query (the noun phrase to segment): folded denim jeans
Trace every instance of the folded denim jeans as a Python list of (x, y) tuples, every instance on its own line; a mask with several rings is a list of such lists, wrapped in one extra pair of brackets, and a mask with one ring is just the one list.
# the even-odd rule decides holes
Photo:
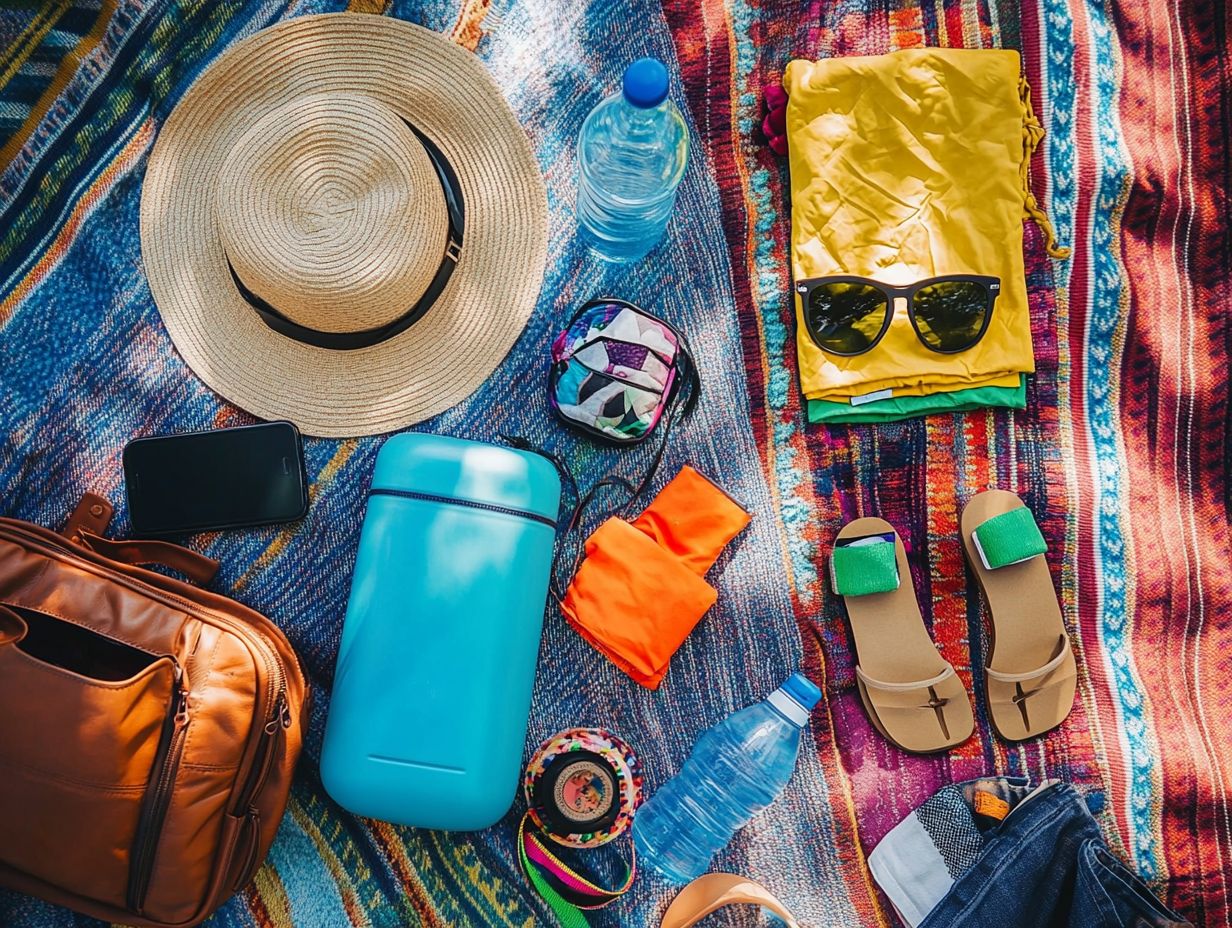
[(1034, 789), (1018, 778), (988, 778), (946, 787), (888, 833), (868, 857), (874, 877), (906, 924), (914, 928), (1167, 928), (1193, 927), (1161, 904), (1140, 877), (1115, 858), (1108, 849), (1083, 797), (1072, 786), (1052, 780)]

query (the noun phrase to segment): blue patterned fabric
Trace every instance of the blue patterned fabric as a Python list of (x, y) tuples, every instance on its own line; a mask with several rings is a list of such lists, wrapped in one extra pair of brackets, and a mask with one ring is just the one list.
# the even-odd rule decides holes
[[(481, 440), (517, 434), (562, 456), (586, 484), (611, 471), (642, 473), (655, 448), (604, 449), (553, 422), (543, 390), (548, 344), (582, 300), (604, 293), (621, 295), (685, 328), (704, 365), (708, 403), (672, 435), (661, 476), (692, 462), (754, 511), (754, 524), (714, 574), (720, 601), (679, 652), (670, 684), (652, 694), (633, 683), (571, 631), (555, 609), (547, 617), (527, 744), (576, 724), (609, 728), (629, 740), (643, 759), (648, 784), (659, 784), (677, 770), (700, 730), (769, 692), (801, 663), (801, 644), (782, 571), (778, 528), (751, 430), (738, 328), (732, 305), (715, 181), (698, 159), (687, 173), (667, 238), (652, 257), (627, 269), (613, 268), (588, 255), (573, 237), (573, 145), (583, 116), (616, 84), (625, 60), (649, 53), (673, 62), (672, 38), (657, 4), (570, 3), (494, 4), (477, 47), (527, 127), (548, 181), (551, 212), (549, 263), (539, 305), (520, 341), (482, 390), (420, 429)], [(207, 389), (178, 356), (159, 318), (142, 272), (137, 220), (143, 168), (159, 125), (202, 68), (229, 43), (286, 16), (341, 8), (333, 3), (129, 2), (120, 3), (90, 67), (79, 72), (0, 184), (0, 512), (57, 527), (83, 490), (105, 493), (118, 507), (112, 533), (127, 534), (120, 450), (137, 436), (244, 424), (254, 420)], [(330, 684), (369, 475), (381, 438), (359, 440), (304, 440), (312, 506), (302, 525), (194, 536), (190, 544), (224, 565), (212, 587), (267, 613), (291, 636), (319, 693), (288, 815), (257, 882), (208, 922), (213, 928), (258, 925), (334, 928), (353, 924), (549, 925), (547, 910), (519, 876), (514, 842), (519, 807), (498, 827), (470, 836), (368, 824), (344, 813), (324, 795), (316, 771)], [(836, 854), (825, 811), (830, 804), (815, 756), (802, 753), (800, 785), (743, 834), (716, 863), (728, 869), (758, 872), (805, 921), (845, 923), (846, 895), (838, 872), (814, 871), (812, 861)], [(0, 924), (17, 928), (60, 928), (97, 923), (27, 898), (0, 892)], [(596, 925), (648, 924), (672, 892), (646, 876), (622, 905), (591, 916)], [(395, 3), (389, 13), (446, 32), (457, 25), (457, 3)]]
[[(747, 506), (754, 520), (711, 573), (720, 600), (683, 645), (661, 690), (642, 691), (548, 611), (527, 743), (572, 725), (607, 727), (629, 741), (643, 759), (648, 794), (678, 769), (702, 729), (767, 693), (798, 665), (823, 686), (790, 788), (714, 862), (762, 881), (808, 925), (890, 927), (895, 917), (869, 876), (865, 855), (894, 824), (947, 784), (995, 774), (1061, 779), (1107, 797), (1097, 817), (1110, 850), (1194, 925), (1232, 925), (1232, 782), (1221, 748), (1232, 740), (1230, 474), (1229, 369), (1232, 259), (1227, 202), (1232, 86), (1225, 3), (962, 0), (349, 0), (350, 9), (415, 21), (474, 51), (494, 75), (532, 140), (550, 194), (550, 255), (541, 298), (524, 335), (480, 391), (421, 430), (484, 439), (517, 434), (562, 456), (586, 485), (605, 474), (642, 475), (656, 446), (602, 447), (553, 421), (545, 394), (549, 342), (585, 300), (605, 293), (631, 300), (686, 331), (707, 399), (672, 435), (657, 485), (689, 461)], [(942, 414), (882, 425), (812, 425), (799, 385), (789, 252), (790, 186), (785, 165), (760, 139), (764, 95), (791, 59), (877, 54), (921, 46), (1017, 49), (1047, 135), (1031, 164), (1031, 187), (1074, 254), (1053, 262), (1029, 225), (1023, 248), (1036, 371), (1025, 383), (1025, 409)], [(247, 423), (251, 418), (213, 394), (181, 362), (152, 303), (141, 265), (137, 213), (146, 158), (168, 113), (203, 68), (233, 41), (289, 16), (342, 9), (345, 0), (12, 0), (0, 14), (0, 512), (56, 526), (85, 488), (121, 503), (114, 531), (126, 532), (119, 453), (134, 436)], [(307, 520), (290, 528), (198, 535), (191, 544), (224, 562), (214, 587), (266, 612), (288, 631), (321, 694), (280, 837), (255, 881), (211, 919), (210, 928), (252, 926), (549, 925), (552, 918), (518, 874), (514, 842), (519, 806), (501, 825), (476, 835), (445, 835), (356, 820), (322, 793), (315, 766), (366, 486), (380, 439), (306, 441), (313, 502)], [(832, 542), (842, 525), (865, 514), (886, 518), (903, 540), (926, 627), (974, 696), (977, 724), (971, 740), (942, 756), (910, 757), (884, 742), (862, 708), (842, 605), (825, 584)], [(964, 563), (958, 518), (966, 499), (993, 486), (1015, 491), (1030, 508), (1044, 539), (1080, 671), (1077, 697), (1067, 722), (1043, 738), (1009, 745), (990, 726), (983, 694), (992, 636)], [(690, 130), (690, 163), (665, 243), (641, 263), (615, 269), (588, 256), (574, 239), (575, 145), (582, 119), (642, 54), (662, 58)], [(598, 926), (654, 926), (672, 890), (644, 876), (618, 904), (587, 917)], [(18, 895), (0, 893), (0, 927), (98, 928), (97, 923)], [(618, 876), (617, 847), (578, 857), (599, 878)], [(747, 925), (753, 916), (732, 908), (710, 922)]]

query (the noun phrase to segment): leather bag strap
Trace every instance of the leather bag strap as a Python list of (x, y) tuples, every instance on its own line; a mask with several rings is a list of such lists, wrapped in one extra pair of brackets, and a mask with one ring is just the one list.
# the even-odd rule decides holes
[(83, 529), (78, 531), (82, 545), (92, 551), (112, 560), (131, 565), (159, 564), (175, 570), (199, 585), (208, 584), (219, 570), (219, 562), (204, 555), (168, 542), (153, 540), (114, 541), (103, 538), (89, 531)]
[(73, 542), (81, 544), (81, 531), (88, 531), (99, 537), (105, 533), (113, 513), (113, 507), (107, 499), (99, 495), (87, 491), (70, 515), (61, 534)]
[(668, 908), (661, 923), (661, 928), (689, 928), (719, 909), (735, 904), (753, 904), (769, 910), (785, 921), (789, 928), (801, 928), (789, 910), (763, 886), (755, 881), (735, 874), (723, 873), (711, 873), (699, 877), (681, 890)]

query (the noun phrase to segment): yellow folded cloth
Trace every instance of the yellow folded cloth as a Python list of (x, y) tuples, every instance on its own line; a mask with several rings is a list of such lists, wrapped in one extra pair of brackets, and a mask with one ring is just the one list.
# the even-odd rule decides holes
[(1034, 366), (1022, 251), (1024, 215), (1037, 220), (1047, 235), (1049, 254), (1065, 256), (1027, 185), (1030, 155), (1042, 136), (1015, 51), (917, 48), (876, 56), (791, 61), (784, 78), (792, 196), (792, 261), (794, 281), (837, 274), (856, 275), (899, 286), (948, 273), (998, 276), (1001, 287), (986, 334), (974, 347), (956, 354), (938, 354), (920, 344), (901, 303), (883, 340), (865, 354), (847, 357), (825, 353), (814, 344), (803, 323), (801, 302), (797, 301), (797, 347), (802, 388), (807, 399), (860, 403), (862, 399), (915, 396), (989, 386), (1015, 387)]

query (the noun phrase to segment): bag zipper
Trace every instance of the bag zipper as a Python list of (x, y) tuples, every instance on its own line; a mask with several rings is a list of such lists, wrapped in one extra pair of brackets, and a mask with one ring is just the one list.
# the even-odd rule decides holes
[(247, 814), (256, 811), (251, 807), (252, 800), (261, 790), (272, 766), (275, 744), (279, 733), (289, 728), (292, 723), (292, 718), (286, 698), (285, 692), (279, 692), (274, 711), (264, 725), (253, 763), (243, 785), (233, 806), (232, 815)]
[[(569, 352), (568, 357), (561, 356), (560, 361), (576, 359), (578, 354), (587, 348), (600, 342), (619, 345), (631, 345), (642, 348), (655, 357), (666, 367), (674, 369), (677, 365), (677, 357), (679, 353), (679, 343), (676, 347), (675, 354), (671, 357), (666, 357), (656, 349), (644, 344), (626, 339), (619, 339), (605, 335), (598, 335)], [(655, 318), (658, 323), (663, 321)]]
[(498, 505), (421, 492), (381, 488), (372, 488), (369, 496), (384, 495), (405, 498), (448, 505), (455, 505), (519, 517), (539, 522), (555, 529), (557, 524), (555, 520), (541, 514), (519, 509)]
[(137, 913), (142, 913), (152, 873), (155, 855), (172, 794), (182, 754), (189, 717), (188, 708), (188, 694), (182, 689), (183, 673), (179, 664), (172, 659), (174, 668), (174, 690), (152, 770), (153, 778), (144, 798), (131, 854), (127, 895), (127, 907)]
[[(646, 392), (662, 398), (664, 394), (664, 390), (638, 383), (605, 371), (598, 370), (573, 355), (569, 360), (558, 362), (558, 366), (565, 364), (565, 368), (560, 370), (556, 378), (557, 383), (565, 372), (569, 364), (576, 363), (583, 369), (592, 374), (621, 385)], [(670, 372), (674, 380), (677, 373), (674, 367)]]
[[(677, 353), (679, 353), (683, 338), (681, 331), (672, 323), (649, 311), (629, 301), (620, 298), (608, 296), (600, 296), (584, 302), (575, 312), (562, 330), (563, 334), (567, 333), (587, 311), (604, 304), (614, 304), (633, 310), (636, 314), (663, 325), (678, 338)], [(588, 345), (599, 340), (605, 340), (628, 344), (637, 344), (616, 339), (606, 335), (599, 335), (584, 344), (577, 350), (581, 350)], [(662, 359), (661, 355), (648, 348), (653, 353)], [(677, 363), (673, 361), (664, 363)]]
[(248, 882), (260, 861), (256, 853), (260, 843), (261, 818), (259, 809), (251, 802), (261, 791), (268, 777), (276, 753), (275, 749), (279, 734), (289, 728), (293, 722), (285, 692), (280, 692), (277, 699), (275, 711), (265, 725), (254, 760), (232, 811), (232, 815), (243, 815), (246, 820), (246, 827), (237, 833), (237, 840), (247, 833), (249, 837), (247, 859), (240, 870), (240, 874), (232, 890), (236, 890)]

